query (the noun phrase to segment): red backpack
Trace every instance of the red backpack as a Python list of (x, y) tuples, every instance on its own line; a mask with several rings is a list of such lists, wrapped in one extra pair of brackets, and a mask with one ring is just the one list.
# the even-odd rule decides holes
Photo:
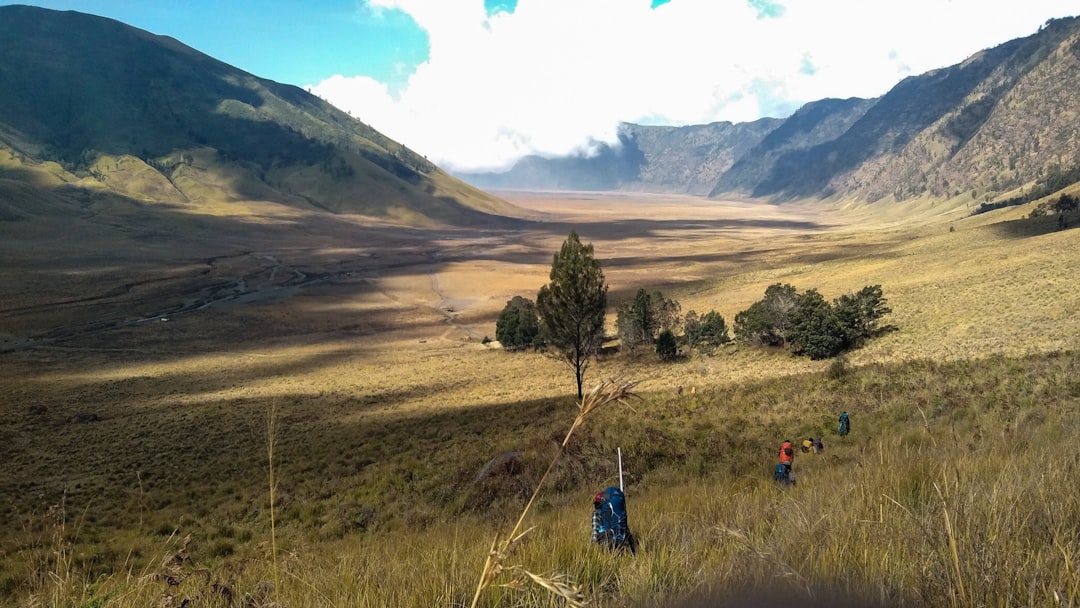
[(779, 452), (779, 459), (781, 464), (790, 464), (793, 460), (794, 452), (793, 447), (790, 441), (785, 441), (782, 445)]

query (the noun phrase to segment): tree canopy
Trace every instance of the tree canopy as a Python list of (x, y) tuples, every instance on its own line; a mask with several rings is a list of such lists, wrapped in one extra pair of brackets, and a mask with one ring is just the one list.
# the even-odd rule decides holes
[(681, 307), (677, 301), (665, 298), (660, 291), (649, 292), (642, 288), (637, 291), (633, 300), (622, 304), (617, 308), (616, 329), (621, 345), (631, 350), (641, 344), (653, 344), (661, 332), (670, 331), (673, 335), (680, 321), (679, 314)]
[(785, 344), (785, 335), (788, 324), (788, 314), (795, 305), (797, 294), (797, 289), (793, 285), (777, 283), (768, 287), (763, 298), (735, 316), (734, 329), (736, 337), (743, 341), (764, 346), (779, 346)]
[(791, 352), (817, 359), (832, 357), (851, 349), (860, 347), (868, 339), (880, 334), (879, 320), (890, 311), (880, 285), (866, 286), (856, 293), (842, 295), (830, 304), (816, 289), (810, 289), (800, 294), (792, 285), (776, 284), (766, 288), (765, 297), (735, 316), (735, 337), (747, 343), (772, 346), (786, 346)]
[(730, 341), (725, 320), (719, 312), (712, 310), (699, 317), (695, 310), (691, 310), (686, 315), (683, 321), (684, 335), (687, 345), (691, 348), (700, 348), (713, 349)]
[(514, 351), (523, 349), (535, 345), (540, 333), (539, 320), (535, 304), (529, 299), (519, 296), (514, 296), (506, 305), (500, 314), (496, 324), (496, 338), (505, 350)]
[(868, 339), (875, 336), (880, 330), (878, 323), (884, 315), (891, 313), (891, 309), (886, 305), (887, 301), (880, 285), (870, 285), (853, 294), (843, 294), (834, 301), (834, 305), (837, 316), (845, 332), (845, 340), (849, 348), (859, 347)]
[(845, 330), (833, 308), (816, 289), (811, 289), (799, 294), (789, 316), (789, 325), (785, 337), (789, 349), (796, 355), (806, 355), (815, 360), (832, 357), (843, 351), (847, 343)]

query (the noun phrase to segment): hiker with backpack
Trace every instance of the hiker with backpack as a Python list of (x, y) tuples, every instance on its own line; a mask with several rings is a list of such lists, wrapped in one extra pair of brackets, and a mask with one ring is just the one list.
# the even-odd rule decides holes
[(636, 554), (637, 544), (636, 540), (629, 528), (624, 493), (617, 487), (611, 486), (596, 494), (594, 498), (594, 509), (592, 519), (592, 540), (610, 550), (629, 550), (632, 554)]
[(794, 485), (794, 480), (789, 475), (789, 469), (784, 464), (780, 463), (775, 466), (773, 480), (781, 485), (787, 486)]
[(794, 477), (792, 471), (792, 467), (794, 455), (793, 443), (789, 440), (785, 440), (781, 446), (779, 452), (779, 463), (774, 474), (774, 478), (780, 481), (781, 471), (783, 474), (783, 482), (789, 485), (794, 484)]
[(850, 420), (847, 412), (843, 411), (839, 417), (838, 422), (838, 432), (841, 437), (845, 436), (849, 433), (850, 429)]

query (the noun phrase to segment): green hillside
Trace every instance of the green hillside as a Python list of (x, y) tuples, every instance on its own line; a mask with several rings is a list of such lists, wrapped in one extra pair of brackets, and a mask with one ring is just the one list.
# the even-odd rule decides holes
[(449, 176), (425, 158), (299, 88), (262, 79), (222, 63), (171, 38), (158, 36), (106, 19), (75, 12), (60, 12), (22, 6), (0, 7), (0, 144), (24, 160), (27, 168), (46, 161), (57, 162), (69, 175), (65, 180), (92, 178), (103, 188), (141, 198), (199, 203), (255, 199), (338, 212), (387, 217), (413, 222), (480, 222), (489, 214), (514, 215), (514, 208)]

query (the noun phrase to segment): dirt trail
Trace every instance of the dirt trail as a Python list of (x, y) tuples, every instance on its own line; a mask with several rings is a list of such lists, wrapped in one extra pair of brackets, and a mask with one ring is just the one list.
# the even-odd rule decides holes
[(451, 326), (439, 337), (445, 340), (452, 340), (451, 335), (455, 330), (463, 332), (471, 339), (477, 340), (481, 339), (476, 332), (466, 325), (459, 323), (456, 315), (471, 302), (465, 298), (450, 298), (441, 288), (439, 281), (438, 273), (432, 271), (429, 275), (432, 290), (437, 299), (434, 309), (444, 317), (444, 322)]

